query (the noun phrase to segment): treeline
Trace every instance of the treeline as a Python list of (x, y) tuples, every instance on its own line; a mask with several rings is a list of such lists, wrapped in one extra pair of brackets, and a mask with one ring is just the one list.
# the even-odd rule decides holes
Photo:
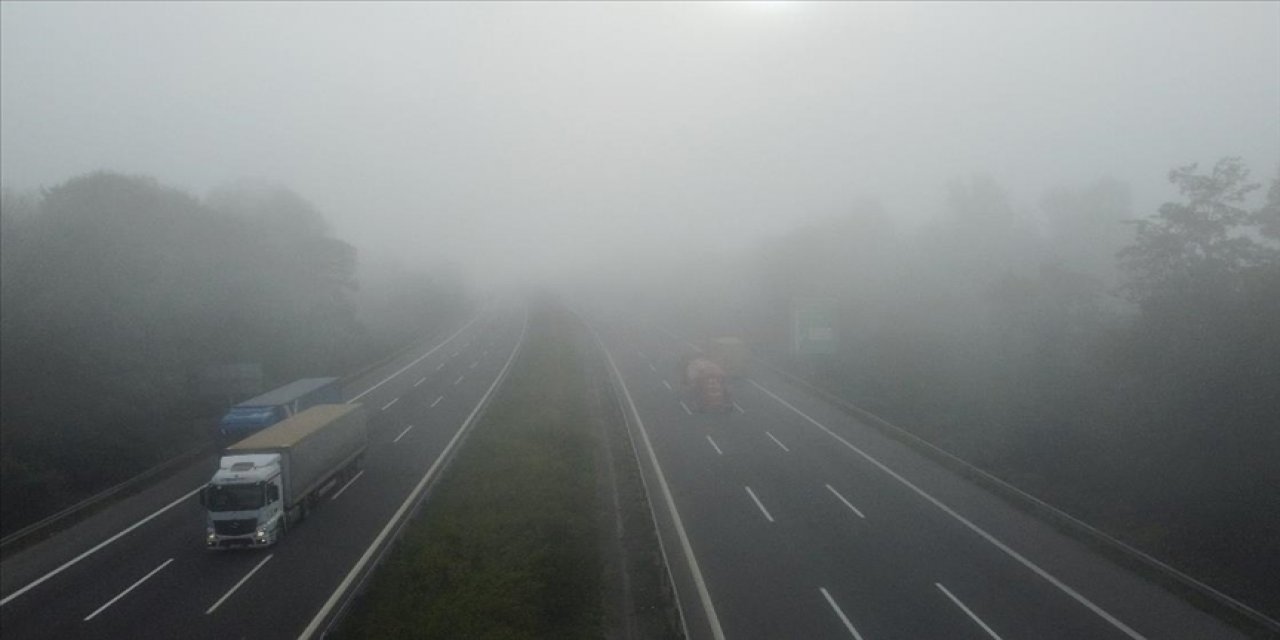
[[(727, 291), (730, 300), (721, 314), (692, 319), (704, 333), (736, 331), (845, 396), (1061, 508), (1280, 617), (1280, 595), (1274, 569), (1280, 566), (1280, 247), (1280, 176), (1264, 191), (1239, 159), (1226, 158), (1207, 170), (1189, 165), (1168, 174), (1182, 196), (1150, 215), (1132, 213), (1127, 187), (1112, 180), (1045, 193), (1036, 211), (1018, 210), (992, 180), (979, 178), (952, 185), (944, 212), (919, 230), (901, 231), (874, 202), (861, 203), (848, 215), (820, 222), (764, 245), (716, 284), (695, 283), (685, 308), (700, 308), (697, 291)], [(799, 358), (787, 355), (791, 308), (797, 304), (830, 308), (841, 343), (837, 353)]]
[[(235, 363), (259, 364), (266, 388), (300, 377), (342, 375), (384, 355), (413, 336), (406, 315), (429, 308), (456, 312), (463, 302), (459, 288), (423, 286), (384, 294), (373, 311), (357, 309), (356, 248), (334, 237), (313, 205), (284, 187), (244, 182), (217, 189), (202, 200), (148, 178), (95, 172), (28, 196), (5, 190), (0, 208), (0, 496), (4, 531), (10, 531), (201, 442), (228, 398), (203, 397), (200, 381), (210, 367)], [(395, 331), (369, 331), (361, 317), (370, 313), (381, 319), (390, 314)], [(411, 327), (420, 334), (443, 317), (439, 311)]]

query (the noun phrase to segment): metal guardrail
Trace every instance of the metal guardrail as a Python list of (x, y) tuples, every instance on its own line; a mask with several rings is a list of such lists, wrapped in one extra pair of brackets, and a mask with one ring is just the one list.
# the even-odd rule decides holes
[[(0, 538), (0, 554), (26, 540), (41, 537), (78, 518), (117, 494), (133, 489), (162, 474), (194, 459), (199, 455), (208, 451), (213, 442), (208, 440), (196, 448), (160, 463), (126, 480)], [(367, 365), (342, 377), (341, 384), (346, 384), (400, 357), (406, 352), (439, 335), (438, 331), (430, 335), (418, 338)]]
[(0, 550), (10, 547), (20, 542), (55, 529), (60, 525), (79, 516), (113, 496), (141, 485), (148, 480), (185, 463), (208, 451), (212, 442), (210, 441), (175, 457), (160, 463), (135, 476), (80, 501), (58, 512), (0, 538)]
[(1109, 557), (1123, 562), (1178, 594), (1196, 606), (1259, 638), (1277, 638), (1280, 633), (1280, 622), (1136, 548), (1131, 546), (929, 442), (905, 429), (897, 426), (827, 390), (760, 357), (754, 357), (755, 361), (871, 424), (883, 433), (920, 451), (1005, 497), (1024, 510), (1044, 518), (1057, 527), (1107, 552)]
[(400, 541), (409, 523), (416, 519), (425, 502), (468, 439), (475, 425), (479, 423), (498, 396), (493, 392), (501, 389), (523, 353), (525, 331), (528, 325), (528, 314), (526, 310), (525, 326), (513, 353), (495, 381), (462, 427), (455, 445), (440, 458), (438, 472), (424, 484), (420, 493), (398, 523), (394, 523), (390, 536), (382, 542), (371, 562), (358, 571), (353, 586), (340, 595), (336, 609), (329, 614), (321, 613), (321, 619), (313, 621), (313, 626), (301, 633), (300, 640), (308, 640), (315, 635), (313, 627), (319, 628), (319, 636), (322, 640), (338, 629), (358, 596), (364, 592), (369, 579), (385, 560), (388, 554)]
[[(672, 571), (670, 557), (661, 533), (662, 529), (652, 497), (653, 491), (646, 476), (633, 433), (634, 421), (624, 402), (623, 382), (618, 371), (613, 366), (607, 366), (608, 387), (615, 409), (622, 418), (627, 437), (627, 444), (635, 462), (645, 502), (663, 563), (664, 586), (671, 594), (677, 620), (684, 637), (690, 637), (688, 623)], [(608, 351), (596, 330), (586, 322), (584, 317), (575, 311), (574, 315), (592, 335), (595, 347), (599, 350), (598, 358), (604, 359), (604, 364), (611, 365), (608, 359)]]

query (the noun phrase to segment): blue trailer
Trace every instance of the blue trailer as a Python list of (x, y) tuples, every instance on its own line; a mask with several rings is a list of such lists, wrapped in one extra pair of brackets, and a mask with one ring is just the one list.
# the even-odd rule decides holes
[(228, 412), (220, 421), (219, 432), (222, 447), (226, 447), (268, 427), (316, 405), (323, 404), (341, 404), (343, 400), (338, 377), (301, 379), (235, 405)]

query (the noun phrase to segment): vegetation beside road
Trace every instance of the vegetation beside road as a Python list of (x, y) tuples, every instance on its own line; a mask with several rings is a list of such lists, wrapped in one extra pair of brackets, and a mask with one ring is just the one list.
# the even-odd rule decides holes
[[(894, 217), (874, 203), (859, 203), (846, 215), (819, 222), (765, 244), (728, 275), (734, 287), (695, 281), (669, 323), (691, 335), (712, 336), (736, 331), (792, 371), (1173, 566), (1275, 617), (1280, 617), (1280, 595), (1273, 568), (1280, 565), (1279, 465), (1280, 365), (1280, 173), (1256, 182), (1239, 158), (1224, 158), (1210, 167), (1180, 166), (1167, 174), (1179, 197), (1160, 206), (1149, 218), (1133, 210), (1127, 186), (1113, 180), (1047, 191), (1034, 212), (1018, 206), (993, 180), (978, 178), (953, 185), (943, 211), (916, 230), (895, 229)], [(822, 308), (841, 341), (829, 353), (789, 356), (791, 312), (797, 301)], [(709, 303), (704, 291), (727, 291)]]
[(596, 456), (599, 435), (593, 420), (579, 324), (564, 310), (543, 303), (532, 309), (525, 346), (502, 391), (470, 434), (432, 494), (345, 621), (340, 635), (346, 638), (597, 638), (602, 636), (601, 581)]
[(424, 328), (445, 324), (463, 313), (460, 288), (403, 271), (374, 284), (372, 296), (357, 292), (357, 249), (334, 236), (315, 207), (285, 187), (245, 182), (224, 187), (201, 199), (146, 177), (95, 172), (33, 194), (3, 190), (0, 200), (0, 526), (6, 534), (122, 481), (205, 440), (226, 404), (246, 398), (202, 394), (200, 379), (210, 367), (242, 362), (261, 366), (263, 391), (298, 378), (341, 375), (377, 360), (421, 335)]

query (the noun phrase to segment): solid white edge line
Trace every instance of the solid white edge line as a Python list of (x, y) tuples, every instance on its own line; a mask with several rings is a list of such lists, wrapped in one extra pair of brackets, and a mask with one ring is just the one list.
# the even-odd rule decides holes
[(7, 603), (103, 548), (199, 492), (206, 485), (202, 484), (200, 486), (132, 525), (114, 535), (25, 586), (0, 600), (0, 607)]
[(425, 382), (427, 378), (425, 376), (421, 378), (413, 385), (416, 388), (424, 382)]
[(615, 376), (618, 380), (628, 405), (639, 429), (642, 441), (648, 454), (666, 504), (690, 570), (714, 640), (724, 640), (724, 635), (713, 604), (686, 532), (684, 528), (669, 487), (657, 458), (646, 429), (623, 378), (607, 348), (596, 334), (597, 339)]
[(334, 494), (331, 498), (331, 500), (336, 500), (343, 492), (357, 480), (362, 476), (365, 471), (362, 469), (357, 473)]
[(268, 561), (274, 557), (274, 554), (269, 554), (253, 567), (250, 571), (231, 587), (231, 589), (215, 602), (205, 613), (207, 616), (211, 614), (255, 574)]
[(385, 411), (395, 404), (399, 398), (397, 397), (389, 402), (382, 406), (381, 411)]
[(835, 612), (848, 630), (856, 640), (862, 640), (862, 637), (829, 593), (824, 587), (820, 587), (820, 591), (831, 607)]
[(437, 398), (430, 406), (430, 408), (434, 408), (443, 398), (444, 396), (442, 395)]
[(972, 619), (995, 640), (1002, 640), (1000, 636), (993, 631), (990, 627), (975, 614), (962, 602), (940, 583), (935, 583), (935, 586), (939, 589), (949, 598), (965, 613)]
[(755, 381), (750, 379), (751, 384), (825, 432), (868, 461), (961, 523), (1015, 560), (1022, 564), (1072, 598), (1135, 640), (1146, 640), (1146, 638), (1052, 575), (946, 505), (879, 461)]
[(478, 314), (466, 324), (448, 338), (402, 368), (346, 402), (349, 404), (353, 403), (361, 398), (414, 366), (450, 342), (463, 332), (480, 318), (482, 314)]
[(414, 425), (410, 424), (393, 440), (393, 443), (397, 443), (412, 429)]
[(774, 518), (770, 514), (756, 495), (749, 486), (745, 486), (746, 491), (753, 501), (769, 522), (774, 522)]
[(826, 488), (833, 494), (847, 507), (855, 513), (858, 517), (865, 519), (865, 515), (835, 489), (827, 483)]
[(300, 635), (298, 640), (307, 640), (315, 634), (319, 627), (373, 556), (382, 543), (389, 535), (425, 488), (475, 418), (504, 377), (518, 353), (527, 329), (528, 315), (526, 310), (524, 323), (520, 336), (506, 363), (491, 385), (414, 488), (323, 605)]
[(781, 448), (786, 452), (790, 452), (790, 450), (774, 436), (769, 432), (765, 431), (766, 435), (772, 440)]
[(723, 455), (723, 453), (719, 446), (712, 439), (710, 435), (707, 435), (706, 437), (708, 441), (715, 450), (719, 455)]
[(151, 571), (120, 593), (108, 601), (96, 610), (84, 618), (83, 621), (89, 621), (104, 611), (161, 570), (170, 564), (174, 559), (170, 558)]
[(683, 409), (688, 415), (692, 415), (692, 413), (688, 406), (682, 401), (680, 401), (680, 405)]

